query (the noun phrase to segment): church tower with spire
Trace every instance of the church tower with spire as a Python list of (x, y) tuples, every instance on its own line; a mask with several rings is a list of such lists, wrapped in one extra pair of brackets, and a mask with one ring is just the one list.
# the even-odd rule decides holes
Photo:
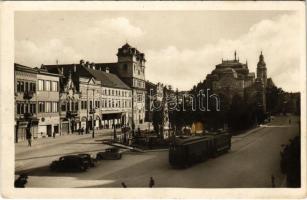
[(266, 97), (267, 79), (267, 71), (266, 64), (264, 61), (264, 57), (261, 50), (261, 52), (257, 66), (257, 77), (255, 83), (256, 81), (257, 99), (259, 108), (261, 108), (262, 112), (265, 113), (266, 111)]
[(264, 88), (266, 88), (267, 84), (267, 72), (266, 63), (264, 61), (264, 57), (262, 53), (262, 50), (261, 53), (259, 57), (259, 60), (257, 66), (257, 78), (261, 79), (264, 85)]

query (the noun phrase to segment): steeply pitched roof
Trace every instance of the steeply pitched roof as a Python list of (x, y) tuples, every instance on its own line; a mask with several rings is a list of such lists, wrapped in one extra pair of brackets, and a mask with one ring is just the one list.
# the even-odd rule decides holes
[(96, 70), (85, 67), (83, 68), (90, 73), (95, 79), (101, 81), (101, 83), (103, 86), (115, 88), (127, 89), (131, 89), (127, 85), (114, 74), (105, 72), (104, 71)]
[(118, 64), (116, 63), (95, 63), (95, 67), (102, 70), (95, 70), (79, 64), (70, 64), (50, 65), (45, 65), (43, 66), (49, 70), (47, 71), (51, 71), (55, 73), (59, 73), (58, 68), (60, 67), (66, 69), (72, 68), (75, 66), (80, 69), (82, 69), (78, 72), (80, 76), (92, 76), (97, 80), (101, 81), (101, 85), (108, 87), (126, 89), (130, 89), (130, 87), (125, 84), (118, 76), (112, 73), (108, 73), (103, 71), (103, 67), (114, 67)]
[(14, 63), (14, 70), (17, 71), (23, 71), (37, 74), (41, 74), (53, 76), (62, 76), (62, 75), (55, 73), (49, 72), (45, 69), (38, 68), (36, 67), (34, 68), (23, 65), (16, 63)]

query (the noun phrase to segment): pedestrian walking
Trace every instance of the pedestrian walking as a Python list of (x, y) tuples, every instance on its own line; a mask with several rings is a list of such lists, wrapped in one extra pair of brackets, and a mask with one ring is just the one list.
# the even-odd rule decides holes
[(30, 128), (30, 123), (29, 123), (26, 129), (26, 138), (28, 142), (28, 146), (32, 147), (31, 146), (31, 142), (32, 136)]
[(289, 119), (289, 124), (291, 124), (291, 119)]
[(53, 132), (53, 138), (55, 138), (55, 134), (57, 133)]
[(123, 181), (121, 184), (123, 188), (127, 188), (127, 186)]
[(151, 188), (155, 185), (155, 181), (154, 181), (153, 177), (150, 177), (149, 186)]
[(271, 180), (272, 188), (275, 188), (275, 178), (273, 174), (271, 177)]

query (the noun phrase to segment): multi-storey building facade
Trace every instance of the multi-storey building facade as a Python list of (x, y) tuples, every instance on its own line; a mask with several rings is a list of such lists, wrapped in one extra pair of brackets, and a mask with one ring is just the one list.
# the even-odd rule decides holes
[(61, 109), (61, 113), (63, 113), (63, 121), (68, 122), (70, 132), (78, 131), (81, 127), (87, 132), (96, 129), (120, 127), (123, 125), (128, 125), (132, 123), (132, 114), (131, 110), (132, 104), (132, 95), (131, 88), (129, 87), (114, 74), (110, 73), (108, 71), (96, 70), (96, 64), (85, 62), (81, 59), (80, 64), (50, 65), (43, 65), (49, 72), (58, 73), (63, 75), (63, 80), (61, 81), (64, 85), (63, 89), (68, 88), (60, 92), (65, 96), (69, 93), (67, 89), (71, 88), (70, 92), (74, 98), (73, 106), (63, 102)]
[(131, 88), (127, 86), (124, 82), (115, 75), (107, 71), (96, 70), (95, 64), (91, 67), (85, 67), (86, 70), (95, 80), (100, 82), (98, 94), (99, 94), (100, 98), (99, 102), (95, 103), (95, 107), (98, 107), (100, 112), (100, 128), (114, 128), (114, 126), (118, 128), (124, 125), (132, 125), (132, 93)]
[(28, 67), (14, 63), (15, 77), (15, 137), (16, 141), (25, 139), (25, 129), (30, 122), (32, 135), (35, 138), (47, 136), (52, 136), (52, 134), (59, 132), (59, 114), (58, 110), (59, 94), (59, 75), (50, 73), (42, 69)]
[(109, 71), (117, 75), (125, 84), (131, 88), (132, 96), (132, 109), (133, 123), (132, 127), (138, 128), (137, 127), (145, 122), (145, 98), (146, 94), (145, 81), (145, 55), (135, 48), (126, 43), (125, 45), (118, 49), (117, 56), (117, 63), (99, 63), (95, 65), (97, 70)]
[(50, 137), (54, 134), (59, 134), (59, 111), (58, 107), (59, 99), (59, 75), (49, 73), (42, 69), (38, 69), (39, 73), (37, 75), (37, 97), (38, 109), (37, 116), (39, 120), (38, 129), (38, 134), (42, 136), (42, 135), (46, 135)]
[(63, 134), (68, 134), (73, 132), (73, 131), (78, 129), (77, 124), (79, 122), (79, 118), (77, 117), (79, 109), (79, 105), (80, 93), (77, 91), (72, 79), (71, 71), (67, 73), (69, 74), (65, 77), (62, 72), (61, 74), (63, 75), (61, 79), (60, 96), (59, 108), (60, 114), (60, 133)]
[[(113, 63), (98, 63), (96, 64), (82, 61), (78, 64), (44, 65), (39, 69), (18, 65), (15, 71), (16, 83), (16, 119), (16, 132), (23, 132), (17, 136), (25, 139), (25, 128), (27, 124), (23, 113), (31, 113), (33, 134), (34, 137), (50, 136), (60, 134), (67, 134), (79, 131), (83, 129), (87, 132), (94, 129), (119, 127), (123, 125), (129, 126), (135, 129), (145, 122), (145, 98), (146, 94), (145, 81), (145, 55), (128, 44), (124, 44), (117, 52), (117, 62)], [(24, 90), (31, 91), (30, 98), (25, 99)]]

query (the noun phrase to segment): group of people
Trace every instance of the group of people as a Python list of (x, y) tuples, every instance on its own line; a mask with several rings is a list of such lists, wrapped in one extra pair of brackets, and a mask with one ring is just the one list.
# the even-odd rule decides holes
[[(154, 187), (155, 183), (154, 179), (152, 178), (154, 177), (150, 177), (149, 184), (150, 189), (151, 188)], [(123, 181), (121, 184), (123, 188), (127, 188), (127, 186)]]
[(79, 135), (83, 135), (85, 131), (83, 126), (82, 128), (80, 128), (78, 129), (78, 133)]

